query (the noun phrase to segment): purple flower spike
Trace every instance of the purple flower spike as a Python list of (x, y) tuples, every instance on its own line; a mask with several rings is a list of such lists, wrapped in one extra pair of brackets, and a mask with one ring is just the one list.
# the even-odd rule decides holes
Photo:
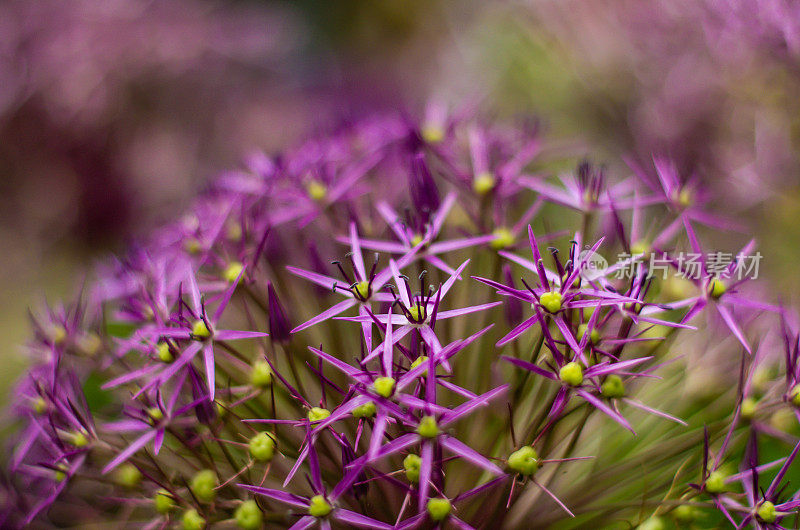
[(275, 291), (273, 284), (270, 282), (267, 287), (268, 291), (269, 313), (269, 325), (270, 335), (273, 341), (284, 343), (289, 341), (291, 337), (290, 330), (291, 329), (285, 311), (280, 302)]

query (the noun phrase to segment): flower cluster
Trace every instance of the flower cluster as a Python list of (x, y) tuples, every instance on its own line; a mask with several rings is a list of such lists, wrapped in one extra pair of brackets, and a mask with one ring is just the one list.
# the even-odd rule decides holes
[[(12, 411), (19, 424), (4, 471), (1, 526), (74, 525), (97, 520), (139, 527), (341, 528), (479, 527), (483, 528), (584, 527), (623, 521), (646, 528), (665, 528), (669, 521), (782, 528), (781, 521), (798, 513), (800, 495), (786, 486), (796, 454), (800, 404), (800, 331), (791, 312), (770, 302), (753, 279), (732, 276), (739, 258), (755, 251), (751, 241), (740, 253), (701, 244), (735, 225), (705, 208), (702, 191), (663, 160), (620, 176), (588, 162), (557, 159), (536, 127), (496, 125), (432, 105), (418, 123), (404, 116), (382, 115), (356, 122), (276, 156), (253, 155), (241, 169), (222, 174), (185, 215), (114, 260), (102, 264), (72, 304), (45, 309), (33, 316), (32, 365), (17, 390)], [(706, 256), (725, 250), (735, 257), (724, 269), (703, 258), (694, 277), (652, 274), (648, 257), (656, 254), (677, 272), (683, 252)], [(630, 258), (606, 268), (589, 267), (594, 255), (624, 253)], [(780, 455), (760, 462), (759, 447)]]

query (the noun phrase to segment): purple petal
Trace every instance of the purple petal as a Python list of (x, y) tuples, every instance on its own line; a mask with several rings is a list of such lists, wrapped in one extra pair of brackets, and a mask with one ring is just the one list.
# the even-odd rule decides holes
[(587, 377), (593, 377), (602, 376), (611, 373), (618, 372), (624, 370), (653, 358), (652, 356), (613, 363), (603, 363), (592, 367), (586, 370), (584, 374)]
[(407, 433), (409, 434), (402, 435), (383, 445), (377, 452), (373, 458), (369, 459), (364, 456), (350, 463), (350, 466), (367, 464), (380, 459), (386, 456), (399, 452), (416, 443), (421, 439), (416, 433)]
[(319, 349), (309, 346), (308, 349), (316, 355), (344, 373), (351, 376), (355, 376), (361, 373), (359, 370), (357, 370), (347, 363), (336, 358)]
[(517, 338), (533, 326), (538, 322), (538, 315), (533, 315), (518, 325), (496, 343), (496, 347), (501, 347)]
[(265, 496), (300, 509), (308, 509), (309, 503), (307, 499), (302, 497), (279, 490), (243, 484), (236, 484), (240, 487), (253, 493)]
[(215, 330), (214, 338), (220, 340), (237, 340), (253, 338), (259, 338), (268, 336), (268, 333), (264, 332), (231, 330)]
[(634, 434), (635, 432), (625, 418), (609, 407), (604, 402), (593, 395), (592, 394), (581, 389), (577, 389), (576, 393), (602, 412), (609, 416), (622, 426)]
[(752, 351), (742, 332), (731, 313), (729, 311), (723, 304), (715, 304), (718, 312), (728, 327), (744, 347), (748, 353), (752, 355)]
[(510, 385), (502, 385), (478, 396), (472, 400), (457, 407), (447, 414), (440, 422), (440, 426), (445, 426), (456, 421), (481, 406), (487, 405), (489, 401), (497, 397), (507, 391)]
[(644, 411), (680, 424), (685, 426), (688, 425), (685, 421), (654, 408), (648, 406), (638, 401), (631, 399), (627, 398), (623, 398), (623, 401), (629, 405)]
[(515, 365), (535, 373), (542, 376), (553, 380), (557, 379), (556, 375), (532, 363), (519, 359), (507, 356), (502, 356), (501, 358)]
[(570, 347), (584, 362), (584, 364), (588, 364), (582, 349), (578, 345), (571, 330), (565, 321), (562, 314), (554, 315), (554, 319), (562, 335)]
[(502, 294), (509, 295), (524, 301), (531, 302), (535, 302), (535, 299), (531, 293), (527, 291), (521, 291), (489, 279), (475, 276), (472, 276), (473, 279), (496, 289)]
[(353, 526), (367, 528), (372, 528), (382, 530), (391, 530), (394, 526), (376, 520), (349, 510), (338, 508), (334, 513), (333, 517), (338, 520)]
[(293, 329), (291, 333), (295, 333), (319, 323), (333, 317), (354, 306), (358, 302), (354, 299), (350, 298), (338, 303)]
[(461, 249), (482, 244), (487, 243), (493, 240), (495, 236), (490, 234), (490, 235), (470, 237), (438, 242), (430, 245), (427, 251), (428, 254), (436, 254), (450, 252)]
[(549, 496), (564, 510), (572, 517), (576, 517), (575, 516), (562, 501), (555, 496), (552, 492), (534, 478), (533, 482), (540, 488)]
[(162, 428), (156, 431), (156, 435), (154, 441), (154, 452), (157, 456), (159, 453), (164, 440), (165, 434), (165, 430)]
[(796, 457), (800, 448), (800, 442), (794, 447), (792, 452), (786, 460), (776, 476), (771, 483), (766, 493), (766, 497), (771, 497), (776, 491), (787, 472), (790, 466)]
[(464, 459), (475, 465), (495, 474), (500, 475), (505, 473), (488, 459), (467, 445), (452, 437), (445, 436), (440, 439), (439, 443), (444, 447), (459, 457)]
[(213, 346), (210, 341), (203, 346), (204, 365), (205, 364), (209, 395), (209, 401), (213, 401), (215, 394), (215, 361), (214, 357)]
[(308, 280), (327, 289), (333, 289), (334, 285), (341, 284), (342, 282), (334, 278), (313, 272), (291, 266), (286, 266), (288, 271), (300, 277)]
[(105, 474), (112, 470), (119, 465), (124, 462), (155, 437), (157, 431), (148, 431), (142, 435), (121, 452), (110, 462), (103, 468), (102, 473)]
[(307, 515), (302, 517), (291, 526), (288, 530), (305, 530), (315, 525), (319, 521), (315, 517)]
[(429, 442), (423, 442), (421, 450), (421, 462), (418, 489), (418, 503), (419, 511), (425, 510), (426, 502), (427, 502), (433, 463), (433, 443)]
[(437, 321), (463, 315), (485, 310), (502, 304), (503, 303), (500, 301), (489, 303), (457, 309), (437, 312)]
[(246, 270), (246, 264), (239, 273), (236, 278), (225, 291), (213, 316), (213, 321), (214, 323), (218, 322), (227, 306)]

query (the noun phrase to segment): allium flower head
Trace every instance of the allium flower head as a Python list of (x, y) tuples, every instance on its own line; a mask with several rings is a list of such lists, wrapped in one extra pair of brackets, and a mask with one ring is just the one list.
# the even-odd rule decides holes
[[(139, 242), (128, 254), (103, 264), (75, 303), (37, 311), (29, 345), (32, 365), (20, 384), (11, 411), (19, 424), (4, 471), (3, 527), (80, 525), (95, 522), (146, 527), (333, 528), (509, 528), (602, 526), (612, 520), (651, 529), (669, 517), (682, 522), (701, 516), (734, 524), (779, 529), (800, 507), (788, 480), (799, 447), (794, 432), (800, 419), (798, 332), (792, 312), (762, 299), (756, 278), (728, 279), (755, 248), (750, 243), (724, 268), (705, 257), (679, 297), (659, 272), (680, 273), (684, 248), (703, 253), (692, 222), (728, 229), (727, 225), (708, 222), (706, 202), (685, 203), (667, 162), (658, 158), (663, 194), (640, 175), (618, 175), (610, 168), (581, 163), (556, 186), (540, 149), (541, 130), (506, 128), (432, 106), (420, 124), (391, 114), (363, 119), (273, 157), (252, 154), (243, 170), (224, 174), (182, 217)], [(786, 457), (759, 463), (757, 442), (767, 440)], [(713, 373), (697, 390), (689, 383), (710, 368)], [(700, 325), (710, 316), (726, 325)], [(651, 245), (632, 253), (644, 239)]]

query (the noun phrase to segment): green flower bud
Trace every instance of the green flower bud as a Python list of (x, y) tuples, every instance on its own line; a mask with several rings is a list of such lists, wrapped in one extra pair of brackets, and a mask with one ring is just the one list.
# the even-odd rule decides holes
[(361, 281), (354, 284), (352, 288), (353, 294), (361, 300), (365, 300), (369, 299), (370, 295), (370, 283), (367, 281)]
[(312, 180), (307, 183), (306, 188), (308, 195), (312, 200), (317, 201), (321, 201), (325, 199), (327, 195), (328, 191), (327, 187), (322, 183), (316, 180)]
[[(428, 360), (428, 357), (423, 355), (424, 356), (420, 356), (411, 363), (410, 369), (412, 370), (414, 369), (423, 363)], [(424, 372), (422, 373), (426, 373), (428, 372)]]
[(421, 418), (421, 419), (417, 428), (417, 432), (420, 436), (424, 438), (431, 439), (435, 438), (440, 433), (438, 425), (434, 416), (425, 416)]
[(248, 500), (238, 506), (234, 513), (234, 518), (238, 527), (247, 530), (256, 530), (261, 528), (263, 520), (263, 513), (254, 500)]
[(559, 371), (559, 376), (561, 381), (566, 384), (573, 387), (582, 385), (583, 379), (583, 367), (578, 363), (574, 361), (566, 364)]
[(68, 467), (65, 463), (61, 463), (56, 466), (58, 468), (54, 470), (54, 479), (58, 482), (63, 482), (67, 477)]
[(447, 518), (452, 509), (452, 504), (447, 498), (430, 498), (427, 503), (427, 512), (430, 518), (435, 522), (440, 522)]
[(422, 306), (419, 304), (414, 304), (408, 308), (409, 316), (409, 321), (416, 323), (420, 323), (425, 320), (427, 308)]
[(686, 188), (683, 188), (675, 194), (674, 198), (678, 203), (681, 207), (687, 207), (691, 205), (693, 201), (692, 191)]
[(501, 227), (494, 230), (492, 234), (494, 237), (489, 244), (494, 250), (502, 250), (511, 247), (514, 243), (515, 239), (513, 233), (507, 228)]
[(77, 448), (86, 448), (89, 444), (89, 439), (86, 432), (81, 430), (79, 430), (67, 434), (66, 438), (68, 442), (72, 445)]
[(425, 141), (429, 143), (434, 144), (441, 142), (444, 138), (445, 132), (441, 126), (434, 124), (426, 124), (421, 127), (420, 133), (422, 137)]
[(559, 311), (562, 307), (562, 296), (560, 292), (556, 291), (552, 291), (550, 292), (546, 292), (541, 295), (539, 301), (540, 305), (546, 310), (551, 313), (555, 313)]
[(147, 414), (153, 424), (157, 424), (159, 422), (164, 419), (164, 413), (159, 407), (155, 406), (147, 409)]
[(307, 415), (309, 421), (314, 422), (323, 420), (330, 416), (330, 411), (326, 409), (319, 407), (314, 407), (310, 409)]
[(157, 346), (157, 354), (160, 361), (165, 363), (169, 363), (173, 361), (174, 357), (171, 351), (168, 343), (166, 341), (160, 342)]
[(250, 374), (250, 384), (255, 388), (263, 389), (269, 387), (272, 383), (273, 376), (271, 367), (267, 361), (260, 358), (253, 363)]
[[(580, 324), (577, 331), (577, 337), (580, 342), (583, 338), (586, 333), (588, 329), (588, 324)], [(600, 339), (600, 335), (597, 329), (593, 329), (589, 337), (589, 342), (592, 344), (596, 344)]]
[(670, 300), (678, 300), (692, 296), (694, 292), (694, 285), (689, 279), (678, 276), (670, 276), (662, 281), (661, 293)]
[(250, 439), (248, 445), (249, 453), (254, 460), (260, 462), (266, 462), (271, 461), (274, 456), (275, 448), (275, 441), (271, 435), (265, 432), (259, 432)]
[(418, 483), (420, 475), (420, 469), (422, 461), (418, 455), (412, 454), (408, 454), (403, 461), (403, 465), (407, 479), (413, 483)]
[(694, 506), (690, 505), (679, 505), (671, 512), (676, 521), (683, 523), (689, 523), (695, 520), (697, 516), (697, 510)]
[(216, 474), (211, 469), (204, 469), (195, 474), (190, 483), (191, 491), (198, 500), (205, 503), (209, 503), (213, 501), (216, 495), (216, 491), (215, 489), (218, 483)]
[(352, 412), (353, 417), (358, 418), (369, 418), (374, 417), (377, 411), (377, 407), (373, 401), (368, 401), (362, 405), (355, 407)]
[(185, 511), (182, 517), (182, 528), (185, 530), (204, 530), (206, 522), (204, 518), (200, 516), (196, 509), (192, 508)]
[(479, 195), (485, 195), (492, 191), (496, 185), (496, 181), (494, 177), (491, 173), (487, 172), (483, 172), (477, 175), (476, 175), (473, 181), (473, 190)]
[(393, 394), (396, 382), (394, 378), (388, 377), (378, 377), (373, 383), (373, 388), (377, 394), (385, 398), (389, 398)]
[(153, 499), (156, 511), (161, 514), (166, 514), (172, 510), (175, 506), (175, 501), (171, 494), (167, 490), (163, 489), (159, 489), (154, 496)]
[(727, 287), (723, 281), (716, 278), (710, 281), (709, 288), (709, 293), (711, 297), (716, 299), (722, 296), (727, 291)]
[(226, 228), (226, 234), (227, 238), (231, 241), (237, 242), (241, 240), (243, 233), (241, 223), (237, 222), (229, 222)]
[(233, 283), (239, 277), (245, 267), (242, 263), (234, 261), (227, 266), (223, 272), (222, 277), (229, 283)]
[(665, 530), (666, 528), (665, 521), (664, 523), (663, 519), (657, 516), (652, 516), (646, 520), (641, 523), (637, 528), (639, 530)]
[(624, 397), (625, 393), (624, 383), (619, 375), (613, 374), (609, 374), (601, 386), (601, 394), (608, 399)]
[(414, 234), (410, 242), (412, 247), (415, 247), (423, 242), (424, 238), (424, 236), (420, 234)]
[(38, 415), (44, 414), (47, 410), (47, 402), (39, 395), (33, 402), (33, 409)]
[(743, 419), (748, 421), (752, 419), (755, 415), (757, 410), (758, 404), (758, 400), (752, 397), (748, 397), (743, 400), (741, 406), (740, 412)]
[(634, 243), (630, 246), (631, 255), (635, 256), (644, 254), (645, 255), (649, 254), (651, 248), (649, 243), (645, 240), (641, 240)]
[(190, 237), (184, 241), (183, 246), (187, 253), (194, 255), (198, 254), (202, 249), (201, 243), (196, 238)]
[(197, 319), (193, 324), (192, 329), (192, 333), (193, 337), (197, 340), (203, 340), (208, 339), (211, 335), (211, 331), (203, 319)]
[(332, 505), (321, 495), (314, 495), (310, 500), (308, 511), (309, 515), (314, 517), (321, 518), (327, 516), (333, 509)]
[(132, 489), (136, 487), (141, 483), (142, 475), (137, 467), (130, 463), (126, 463), (117, 468), (115, 475), (116, 482), (123, 487)]
[(800, 407), (800, 384), (795, 384), (792, 388), (789, 394), (789, 397), (792, 404), (797, 407)]
[[(623, 304), (623, 308), (627, 311), (635, 313), (639, 313), (643, 307), (641, 303), (637, 303), (629, 302)], [(624, 316), (629, 317), (629, 314)]]
[(599, 194), (597, 190), (589, 188), (585, 190), (583, 194), (583, 200), (585, 204), (590, 205), (596, 205), (599, 200)]
[(98, 335), (92, 332), (84, 333), (79, 336), (76, 346), (81, 353), (87, 356), (95, 356), (102, 346), (102, 341)]
[(711, 494), (718, 494), (723, 493), (726, 489), (725, 479), (727, 478), (725, 474), (719, 470), (711, 472), (706, 481), (705, 488), (706, 491)]
[(786, 406), (775, 411), (771, 416), (769, 421), (771, 426), (785, 432), (792, 432), (797, 430), (797, 420), (793, 411)]
[(65, 327), (59, 324), (52, 324), (48, 330), (48, 335), (53, 344), (57, 345), (62, 345), (66, 341), (67, 337), (67, 331)]
[(530, 446), (524, 446), (510, 455), (507, 462), (510, 469), (524, 476), (531, 476), (540, 468), (542, 464), (535, 449)]
[(770, 366), (761, 366), (757, 368), (754, 374), (752, 382), (753, 388), (757, 393), (762, 394), (770, 388), (772, 380), (776, 378), (777, 373), (774, 365)]
[(772, 502), (768, 501), (763, 501), (758, 507), (756, 511), (757, 518), (761, 521), (768, 524), (773, 523), (777, 520), (777, 514), (775, 506)]

